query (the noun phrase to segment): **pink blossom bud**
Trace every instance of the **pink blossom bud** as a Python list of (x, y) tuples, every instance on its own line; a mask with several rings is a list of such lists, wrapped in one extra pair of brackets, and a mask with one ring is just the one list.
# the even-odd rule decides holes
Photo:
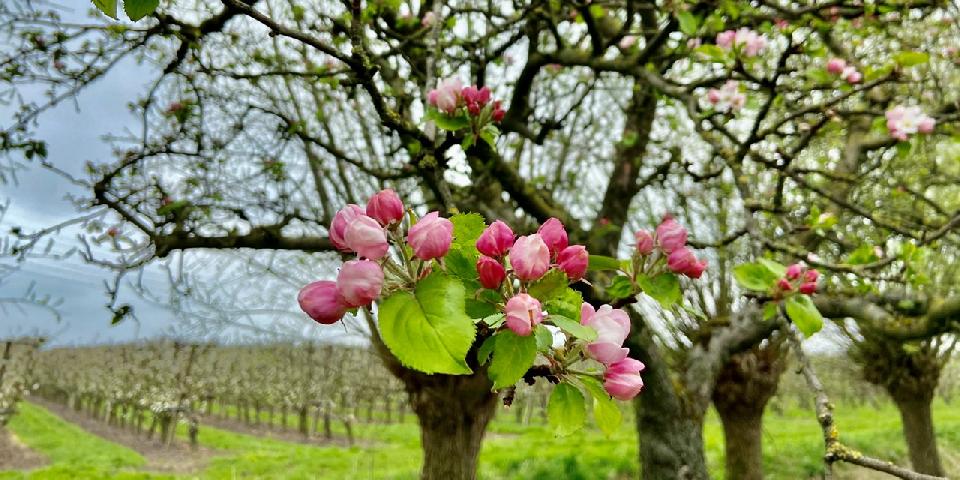
[(922, 117), (917, 126), (918, 132), (927, 134), (933, 132), (935, 128), (936, 121), (934, 118), (927, 116)]
[(805, 277), (805, 281), (808, 282), (815, 282), (818, 280), (819, 276), (819, 272), (815, 269), (811, 269), (806, 272)]
[(437, 88), (428, 93), (428, 103), (439, 110), (450, 114), (454, 112), (458, 106), (461, 99), (460, 94), (463, 87), (462, 82), (455, 76), (450, 78), (438, 81)]
[(505, 305), (506, 324), (508, 328), (518, 335), (523, 336), (527, 336), (531, 334), (534, 327), (542, 322), (543, 316), (540, 302), (532, 296), (524, 293), (520, 293), (509, 299)]
[(508, 225), (498, 219), (484, 230), (477, 240), (476, 247), (482, 254), (492, 257), (499, 257), (507, 253), (514, 244), (514, 234)]
[(375, 219), (382, 225), (386, 226), (402, 220), (404, 215), (404, 206), (398, 195), (391, 189), (384, 189), (373, 196), (368, 202), (366, 208), (366, 215)]
[(364, 209), (354, 204), (350, 204), (337, 212), (334, 217), (328, 230), (330, 240), (338, 250), (345, 252), (353, 251), (346, 244), (344, 236), (348, 225), (356, 218), (365, 214)]
[(609, 365), (623, 360), (630, 351), (622, 346), (630, 331), (630, 322), (629, 317), (623, 309), (614, 309), (609, 305), (603, 305), (599, 310), (595, 310), (589, 303), (583, 303), (581, 307), (581, 323), (592, 328), (598, 332), (598, 338), (587, 346), (591, 357), (604, 364)]
[(629, 49), (635, 45), (637, 41), (637, 37), (634, 35), (628, 35), (623, 37), (620, 41), (618, 45), (620, 49), (625, 50)]
[(538, 233), (518, 238), (510, 251), (509, 260), (516, 276), (522, 280), (527, 281), (535, 280), (543, 276), (549, 268), (550, 264), (550, 253), (546, 244)]
[(682, 274), (694, 278), (698, 278), (706, 268), (706, 262), (698, 261), (693, 251), (685, 247), (680, 247), (669, 254), (667, 261), (668, 268), (675, 273)]
[(444, 256), (448, 251), (452, 242), (453, 224), (448, 219), (440, 217), (438, 212), (430, 212), (409, 229), (407, 237), (407, 242), (413, 249), (416, 256), (422, 260), (430, 260)]
[(777, 282), (777, 285), (781, 291), (788, 291), (792, 290), (792, 286), (788, 280), (784, 278), (780, 278)]
[(733, 47), (734, 41), (736, 37), (736, 32), (733, 30), (728, 30), (718, 34), (716, 37), (716, 45), (724, 49), (729, 49)]
[(476, 266), (479, 276), (479, 281), (484, 288), (491, 289), (498, 289), (506, 277), (506, 272), (502, 264), (498, 261), (485, 255), (481, 255), (478, 260)]
[(637, 251), (642, 255), (649, 255), (653, 251), (654, 245), (654, 239), (649, 231), (641, 229), (635, 233), (636, 247)]
[(666, 216), (656, 230), (657, 240), (661, 248), (668, 253), (672, 252), (685, 246), (688, 234), (686, 229), (670, 216)]
[(850, 84), (854, 84), (859, 83), (862, 79), (862, 75), (855, 68), (851, 66), (844, 69), (842, 73), (842, 78)]
[(507, 112), (501, 107), (501, 101), (498, 100), (494, 102), (493, 110), (491, 116), (493, 121), (497, 122), (501, 122)]
[(568, 246), (568, 237), (564, 227), (561, 221), (555, 218), (550, 218), (540, 226), (537, 232), (548, 247), (551, 256), (555, 255)]
[(586, 272), (589, 262), (589, 255), (585, 247), (581, 245), (573, 245), (562, 250), (558, 255), (557, 262), (560, 269), (567, 275), (570, 280), (578, 280), (582, 278)]
[(827, 62), (826, 69), (829, 73), (834, 74), (841, 74), (847, 66), (846, 61), (840, 58), (832, 58)]
[(432, 11), (428, 11), (423, 17), (420, 24), (424, 27), (432, 26), (436, 19), (436, 14)]
[(301, 308), (306, 314), (316, 321), (322, 324), (331, 324), (341, 319), (346, 313), (347, 306), (335, 282), (331, 281), (317, 281), (305, 286), (298, 295), (298, 301)]
[(368, 260), (353, 260), (344, 263), (337, 277), (337, 286), (347, 305), (351, 307), (359, 307), (371, 304), (380, 294), (384, 278), (384, 274), (379, 264)]
[(714, 88), (710, 88), (707, 93), (707, 99), (710, 104), (717, 104), (722, 99), (722, 94), (720, 90)]
[(787, 268), (786, 273), (786, 277), (790, 280), (795, 280), (800, 277), (803, 272), (803, 265), (798, 263), (794, 263)]
[(814, 282), (808, 282), (800, 285), (799, 289), (800, 293), (809, 295), (815, 293), (818, 285)]
[(344, 241), (351, 251), (355, 251), (362, 257), (372, 260), (378, 260), (384, 257), (389, 247), (385, 233), (382, 227), (377, 221), (370, 217), (365, 215), (360, 215), (349, 223), (344, 234)]
[(643, 383), (640, 373), (645, 367), (643, 363), (630, 357), (627, 357), (607, 367), (604, 377), (604, 389), (612, 396), (620, 400), (627, 401), (633, 399), (643, 389)]

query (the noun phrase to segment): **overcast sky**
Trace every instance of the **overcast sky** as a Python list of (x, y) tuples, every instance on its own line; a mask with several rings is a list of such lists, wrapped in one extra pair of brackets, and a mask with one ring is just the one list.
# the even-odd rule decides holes
[[(100, 267), (84, 264), (78, 255), (68, 259), (60, 261), (41, 259), (23, 263), (20, 270), (1, 285), (3, 297), (21, 295), (32, 283), (40, 294), (46, 293), (64, 302), (58, 307), (61, 317), (59, 322), (43, 311), (33, 308), (19, 309), (8, 307), (0, 311), (0, 335), (40, 333), (52, 336), (55, 344), (125, 340), (162, 333), (171, 323), (172, 315), (164, 309), (128, 294), (122, 298), (133, 305), (141, 323), (129, 322), (110, 328), (111, 313), (105, 306), (108, 301), (103, 282), (113, 277)], [(68, 102), (40, 116), (38, 133), (40, 137), (48, 142), (49, 160), (60, 168), (82, 177), (81, 170), (87, 161), (101, 163), (110, 160), (110, 146), (102, 140), (104, 134), (119, 133), (134, 120), (126, 104), (144, 92), (144, 82), (150, 78), (144, 68), (129, 62), (117, 66), (110, 74), (88, 88), (73, 102)], [(76, 216), (78, 212), (66, 197), (71, 194), (89, 196), (61, 177), (34, 164), (29, 170), (20, 172), (17, 183), (0, 184), (0, 204), (9, 199), (10, 204), (2, 225), (3, 230), (19, 225), (26, 232), (53, 225)], [(54, 252), (63, 252), (78, 244), (76, 229), (69, 229), (55, 236)], [(145, 272), (146, 284), (160, 288), (165, 285), (162, 276), (153, 268)], [(0, 108), (0, 118), (9, 118), (9, 113)]]

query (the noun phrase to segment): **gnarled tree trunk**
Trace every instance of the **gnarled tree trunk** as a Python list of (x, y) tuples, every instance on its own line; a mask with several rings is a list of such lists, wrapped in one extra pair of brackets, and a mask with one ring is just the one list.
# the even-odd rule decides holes
[(931, 411), (932, 395), (924, 397), (916, 397), (908, 399), (894, 399), (900, 412), (904, 436), (907, 443), (912, 466), (917, 472), (939, 476), (946, 476), (939, 457)]
[(474, 480), (476, 476), (480, 447), (488, 424), (494, 415), (498, 396), (491, 391), (491, 384), (484, 371), (467, 376), (434, 375), (430, 376), (411, 372), (403, 377), (413, 410), (417, 416), (421, 429), (421, 438), (424, 460), (421, 475), (422, 480)]
[(776, 391), (780, 377), (785, 367), (785, 362), (781, 354), (779, 341), (773, 340), (731, 357), (719, 372), (712, 396), (713, 403), (721, 419), (725, 441), (725, 477), (729, 479), (748, 480), (763, 480), (762, 435), (762, 417), (766, 405)]

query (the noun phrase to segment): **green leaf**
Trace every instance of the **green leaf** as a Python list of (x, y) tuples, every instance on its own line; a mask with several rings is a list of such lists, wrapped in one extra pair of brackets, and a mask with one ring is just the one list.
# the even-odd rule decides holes
[(164, 216), (182, 209), (190, 205), (190, 202), (186, 200), (178, 200), (166, 204), (157, 209), (157, 214)]
[(549, 351), (552, 347), (553, 343), (553, 333), (542, 324), (540, 324), (535, 327), (534, 334), (536, 338), (537, 346), (538, 351), (545, 352)]
[(583, 384), (594, 400), (593, 405), (594, 420), (598, 427), (608, 436), (617, 432), (621, 426), (622, 420), (622, 414), (616, 402), (607, 394), (599, 380), (593, 377), (584, 375), (578, 375), (577, 377)]
[(472, 319), (486, 319), (497, 314), (498, 312), (496, 306), (490, 303), (480, 300), (472, 298), (466, 298), (464, 304), (466, 314)]
[(532, 335), (520, 336), (509, 330), (503, 330), (496, 334), (497, 339), (493, 348), (493, 357), (488, 370), (488, 374), (493, 383), (493, 389), (500, 389), (513, 385), (520, 380), (533, 364), (536, 358), (537, 348), (536, 337)]
[(707, 44), (699, 46), (694, 50), (707, 59), (716, 61), (721, 62), (725, 61), (727, 57), (725, 51), (719, 47), (715, 45), (711, 44)]
[(476, 280), (478, 276), (476, 268), (476, 261), (477, 255), (475, 251), (471, 254), (463, 251), (466, 249), (456, 247), (451, 247), (444, 259), (444, 265), (446, 266), (447, 272), (462, 279), (471, 280)]
[(465, 359), (476, 334), (474, 323), (465, 310), (465, 288), (461, 282), (437, 271), (417, 284), (414, 293), (403, 291), (394, 293), (379, 305), (379, 324), (380, 334), (385, 344), (403, 365), (427, 373), (468, 374), (472, 372)]
[(628, 276), (617, 276), (612, 279), (611, 284), (607, 287), (606, 292), (608, 295), (614, 299), (620, 299), (629, 297), (633, 295), (634, 289), (633, 285)]
[(591, 342), (597, 339), (598, 335), (597, 331), (591, 327), (582, 324), (569, 318), (559, 315), (550, 314), (548, 318), (553, 324), (565, 332), (570, 334), (579, 339)]
[(580, 429), (585, 422), (586, 412), (584, 398), (581, 392), (575, 387), (567, 383), (559, 383), (550, 395), (547, 412), (549, 423), (553, 426), (557, 434), (561, 436), (568, 435)]
[(790, 319), (804, 335), (808, 337), (820, 330), (823, 324), (823, 319), (820, 313), (808, 295), (795, 295), (788, 298), (785, 305), (787, 314)]
[(638, 285), (642, 288), (644, 293), (653, 298), (664, 308), (670, 308), (682, 299), (682, 295), (679, 278), (674, 273), (662, 273), (653, 277), (641, 276), (637, 279)]
[(565, 273), (557, 269), (551, 269), (548, 273), (531, 285), (528, 290), (528, 294), (543, 302), (555, 297), (561, 293), (562, 289), (566, 288), (569, 282)]
[(99, 10), (110, 18), (117, 19), (117, 0), (92, 0), (93, 5)]
[(434, 122), (438, 128), (449, 131), (455, 131), (470, 127), (470, 120), (464, 113), (460, 112), (452, 116), (437, 110), (431, 107), (427, 110), (426, 119)]
[(474, 256), (473, 260), (476, 261), (476, 250), (475, 243), (486, 227), (483, 217), (476, 213), (461, 213), (452, 216), (448, 219), (454, 224), (454, 239), (452, 244), (461, 248), (467, 253), (472, 253)]
[(876, 249), (872, 246), (867, 244), (863, 244), (852, 252), (848, 257), (846, 263), (853, 265), (859, 265), (871, 263), (878, 261), (879, 257), (876, 253)]
[(495, 346), (496, 340), (496, 335), (486, 338), (479, 348), (477, 352), (477, 359), (479, 364), (481, 365), (485, 364), (489, 360)]
[(491, 148), (496, 149), (496, 140), (500, 133), (499, 129), (495, 125), (489, 124), (484, 126), (480, 133), (480, 138), (488, 144)]
[(124, 0), (124, 9), (127, 15), (132, 21), (136, 21), (154, 12), (157, 8), (159, 4), (159, 0)]
[(787, 267), (775, 261), (765, 258), (759, 258), (758, 263), (762, 265), (779, 278), (786, 275)]
[(774, 302), (769, 302), (764, 305), (763, 310), (763, 320), (770, 320), (777, 316), (778, 308), (778, 303)]
[(462, 143), (461, 141), (461, 146), (462, 150), (467, 151), (473, 146), (476, 141), (476, 136), (472, 133), (465, 134)]
[(699, 26), (699, 19), (688, 11), (682, 11), (676, 14), (681, 31), (688, 36), (695, 36)]
[(620, 261), (617, 259), (612, 257), (600, 255), (589, 255), (589, 260), (588, 269), (591, 271), (615, 271), (620, 269)]
[(759, 263), (747, 263), (736, 266), (733, 270), (733, 274), (735, 279), (740, 286), (745, 289), (759, 291), (766, 291), (773, 286), (780, 277), (765, 266)]
[(560, 315), (574, 320), (580, 322), (580, 311), (583, 301), (582, 294), (569, 287), (562, 289), (552, 298), (543, 303), (544, 312), (545, 311), (552, 315)]
[(929, 61), (929, 54), (924, 52), (908, 51), (898, 52), (893, 58), (898, 65), (905, 67), (910, 67), (926, 63)]

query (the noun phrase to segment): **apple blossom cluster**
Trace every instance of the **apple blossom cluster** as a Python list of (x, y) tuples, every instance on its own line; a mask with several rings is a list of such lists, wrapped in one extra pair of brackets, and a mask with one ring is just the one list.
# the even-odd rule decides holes
[(645, 230), (640, 230), (635, 233), (636, 251), (641, 260), (649, 259), (647, 267), (648, 271), (659, 259), (666, 258), (666, 266), (671, 272), (695, 279), (700, 278), (708, 265), (706, 261), (698, 259), (691, 249), (686, 246), (688, 235), (688, 231), (671, 216), (667, 214), (653, 234)]
[(799, 263), (795, 263), (787, 267), (785, 275), (781, 278), (777, 280), (773, 293), (775, 298), (781, 298), (788, 295), (792, 292), (796, 291), (802, 294), (810, 295), (816, 292), (819, 273), (816, 269), (809, 269), (803, 264)]
[(908, 106), (898, 105), (887, 111), (885, 115), (887, 128), (891, 136), (896, 139), (903, 141), (908, 140), (909, 136), (918, 133), (922, 133), (927, 134), (933, 132), (937, 120), (925, 114), (919, 106)]
[(725, 113), (729, 111), (736, 112), (740, 110), (744, 105), (746, 101), (746, 95), (740, 91), (739, 81), (729, 80), (720, 88), (712, 88), (707, 91), (707, 100), (717, 112)]
[[(471, 117), (497, 122), (501, 121), (505, 113), (499, 100), (491, 101), (491, 90), (485, 86), (479, 89), (474, 85), (464, 87), (460, 79), (455, 77), (439, 80), (436, 88), (428, 92), (428, 104), (439, 111), (452, 116), (458, 113), (458, 109), (465, 108)], [(479, 123), (486, 123), (484, 120)]]
[(735, 50), (740, 52), (747, 57), (753, 57), (762, 53), (765, 49), (767, 45), (767, 38), (748, 28), (741, 28), (738, 30), (727, 30), (716, 35), (716, 45), (725, 50)]
[(838, 58), (832, 58), (827, 62), (826, 69), (829, 73), (840, 76), (845, 81), (850, 84), (854, 84), (859, 83), (862, 79), (862, 74), (852, 65), (848, 65), (844, 59)]

